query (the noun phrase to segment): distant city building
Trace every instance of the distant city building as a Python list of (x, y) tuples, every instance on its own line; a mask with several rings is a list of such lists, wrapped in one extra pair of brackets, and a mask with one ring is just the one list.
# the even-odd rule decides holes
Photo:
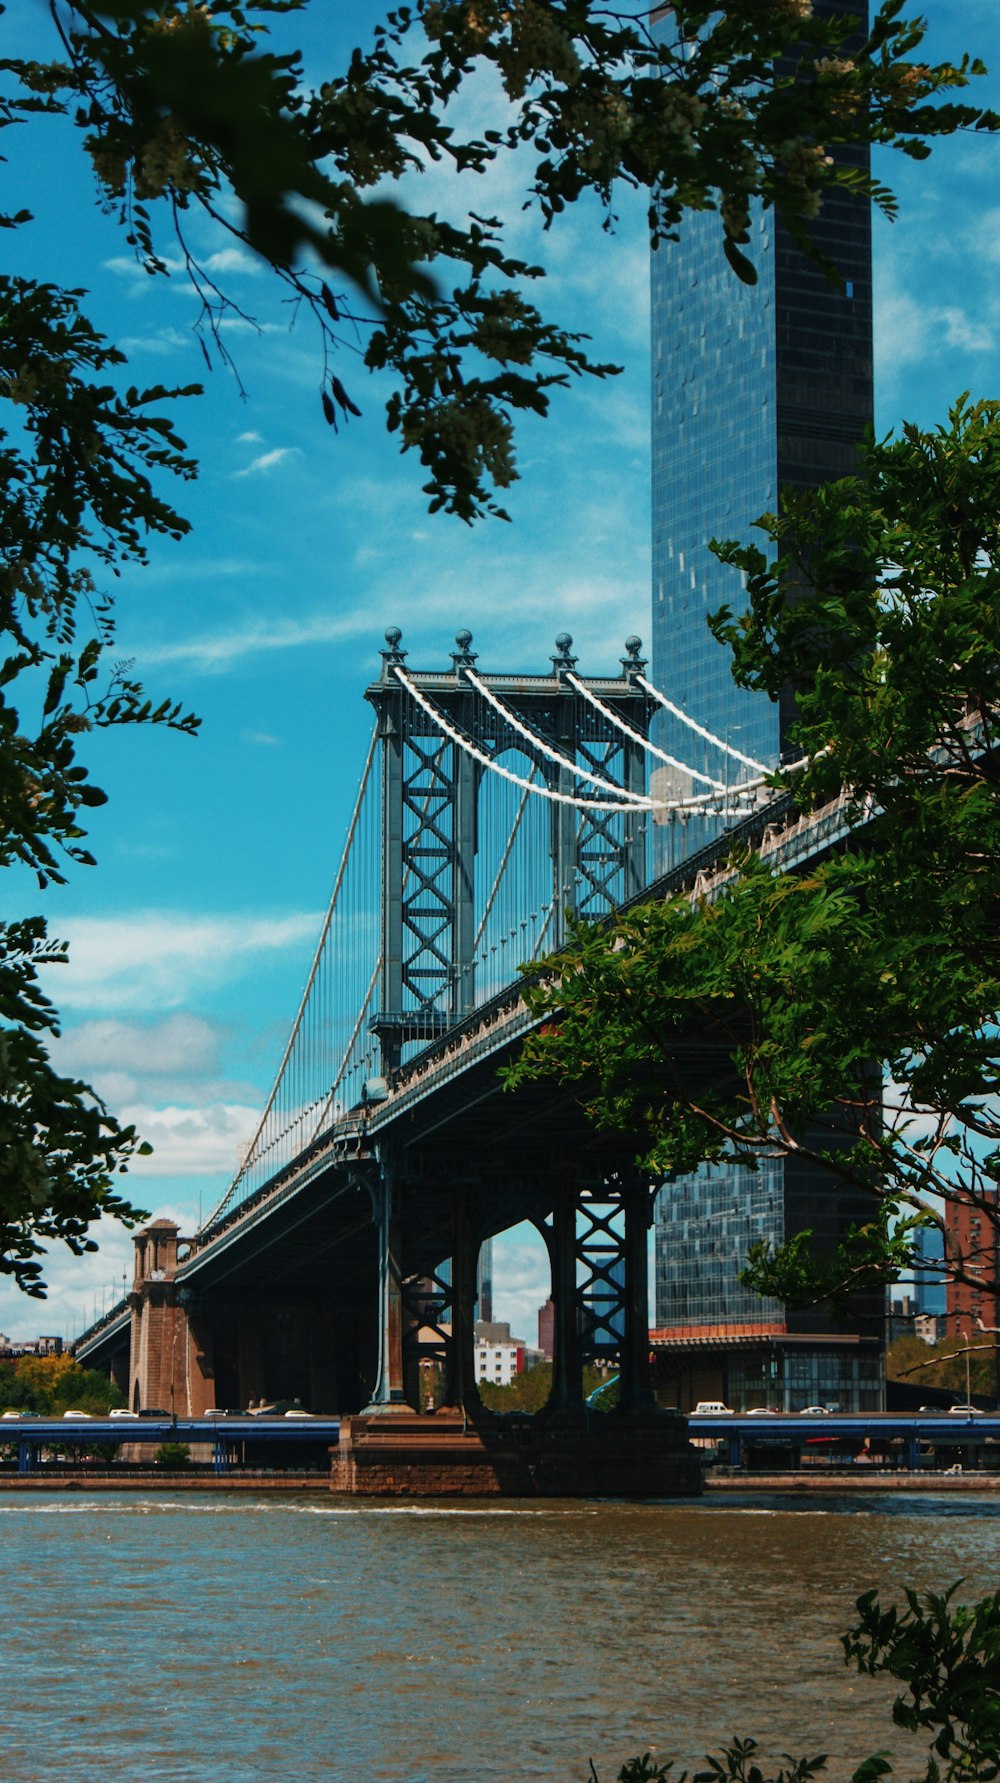
[(480, 1247), (477, 1269), (477, 1307), (480, 1319), (484, 1321), (493, 1321), (493, 1239), (486, 1239)]
[(63, 1353), (64, 1341), (61, 1336), (48, 1335), (29, 1340), (13, 1340), (0, 1332), (0, 1359), (15, 1359), (21, 1356), (57, 1356)]
[(914, 1235), (914, 1247), (918, 1260), (914, 1266), (913, 1296), (916, 1312), (930, 1317), (943, 1318), (946, 1312), (946, 1280), (944, 1270), (944, 1235), (940, 1226), (918, 1228)]
[(555, 1308), (551, 1295), (538, 1310), (538, 1347), (545, 1361), (552, 1361), (554, 1352)]
[[(840, 284), (804, 256), (772, 209), (752, 208), (749, 253), (759, 274), (756, 286), (741, 285), (725, 261), (717, 212), (687, 214), (676, 242), (663, 242), (652, 257), (652, 342), (653, 678), (657, 686), (731, 748), (765, 764), (776, 764), (786, 749), (795, 706), (790, 692), (778, 705), (734, 686), (728, 653), (708, 631), (707, 614), (740, 600), (739, 581), (708, 550), (711, 538), (753, 540), (753, 521), (776, 508), (785, 490), (807, 490), (856, 468), (858, 445), (872, 419), (871, 216), (867, 201), (828, 191), (812, 237), (840, 271)], [(756, 1171), (715, 1164), (666, 1184), (656, 1211), (656, 1334), (661, 1392), (686, 1409), (700, 1398), (722, 1398), (732, 1406), (838, 1404), (845, 1409), (874, 1409), (883, 1402), (884, 1299), (877, 1294), (857, 1303), (857, 1317), (842, 1323), (813, 1312), (794, 1315), (749, 1293), (739, 1281), (751, 1240), (780, 1243), (809, 1226), (822, 1244), (835, 1245), (848, 1225), (869, 1217), (867, 1200), (814, 1167), (779, 1160)], [(657, 717), (656, 741), (688, 768), (732, 786), (753, 771), (664, 712)], [(722, 832), (724, 819), (666, 823), (658, 832), (656, 852), (661, 869), (677, 863)], [(690, 773), (662, 767), (652, 777), (660, 793), (687, 797), (700, 785)], [(840, 14), (842, 0), (813, 0), (817, 16)], [(669, 9), (662, 9), (660, 29), (671, 29)]]
[(997, 1288), (1000, 1272), (1000, 1209), (995, 1189), (990, 1197), (980, 1196), (974, 1199), (958, 1194), (949, 1199), (945, 1211), (949, 1252), (959, 1263), (968, 1281), (948, 1280), (945, 1291), (948, 1336), (979, 1336), (981, 1325), (989, 1329), (1000, 1327), (1000, 1295)]
[(477, 1382), (488, 1381), (501, 1386), (510, 1385), (516, 1376), (543, 1359), (540, 1350), (531, 1349), (524, 1340), (512, 1336), (509, 1322), (477, 1320), (474, 1327), (475, 1347), (475, 1374)]
[(892, 1295), (890, 1302), (888, 1338), (891, 1343), (902, 1337), (910, 1336), (917, 1337), (920, 1341), (932, 1344), (937, 1342), (937, 1320), (929, 1315), (919, 1313), (917, 1301), (911, 1289)]

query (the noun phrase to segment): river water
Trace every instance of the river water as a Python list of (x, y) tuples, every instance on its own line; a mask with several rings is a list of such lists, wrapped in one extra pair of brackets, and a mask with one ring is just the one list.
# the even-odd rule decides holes
[(161, 1492), (146, 1495), (4, 1495), (0, 1500), (0, 1778), (7, 1783), (107, 1783), (144, 1778), (180, 1783), (262, 1783), (313, 1778), (346, 1783), (588, 1783), (592, 1758), (601, 1783), (611, 1783), (625, 1759), (646, 1749), (691, 1764), (732, 1734), (756, 1736), (769, 1754), (827, 1751), (836, 1783), (873, 1749), (905, 1746), (885, 1713), (891, 1689), (846, 1671), (837, 1642), (861, 1590), (941, 1587), (964, 1575), (966, 1599), (1000, 1586), (1000, 1502), (993, 1498), (895, 1495), (794, 1500), (762, 1496), (664, 1505), (569, 1502), (416, 1505)]

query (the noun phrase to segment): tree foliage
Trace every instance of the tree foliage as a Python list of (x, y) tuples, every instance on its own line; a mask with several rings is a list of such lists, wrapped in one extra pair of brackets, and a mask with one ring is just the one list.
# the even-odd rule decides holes
[[(266, 26), (301, 10), (301, 0), (146, 4), (141, 0), (50, 0), (59, 52), (51, 62), (10, 62), (9, 117), (67, 109), (81, 126), (101, 191), (119, 211), (136, 255), (153, 275), (168, 272), (163, 235), (179, 238), (185, 268), (199, 295), (205, 335), (224, 353), (218, 325), (229, 301), (190, 246), (185, 222), (194, 208), (271, 264), (316, 322), (322, 347), (320, 398), (333, 425), (359, 409), (334, 367), (339, 349), (362, 337), (367, 368), (388, 373), (387, 423), (424, 466), (429, 504), (469, 518), (499, 509), (494, 496), (514, 479), (513, 415), (547, 409), (550, 389), (585, 371), (602, 375), (612, 368), (589, 361), (578, 339), (542, 315), (530, 294), (543, 269), (507, 253), (501, 220), (478, 214), (468, 179), (454, 182), (454, 214), (419, 209), (419, 172), (431, 162), (474, 177), (514, 153), (526, 200), (547, 224), (584, 195), (594, 195), (609, 226), (623, 186), (649, 192), (654, 233), (673, 235), (688, 208), (718, 210), (720, 245), (740, 278), (756, 277), (747, 250), (752, 199), (776, 207), (802, 242), (830, 187), (846, 185), (893, 211), (893, 194), (866, 175), (856, 150), (877, 142), (922, 158), (934, 138), (960, 128), (995, 128), (997, 119), (959, 94), (983, 66), (965, 54), (935, 66), (920, 58), (923, 25), (902, 19), (903, 0), (885, 0), (865, 41), (851, 17), (813, 16), (810, 0), (765, 0), (721, 11), (702, 0), (678, 0), (654, 37), (644, 15), (606, 10), (589, 0), (418, 0), (393, 12), (343, 69), (303, 71), (301, 55), (266, 48)], [(460, 129), (452, 101), (471, 91), (476, 101), (476, 131)]]
[(31, 1410), (44, 1415), (59, 1416), (67, 1409), (85, 1410), (96, 1416), (106, 1414), (110, 1408), (124, 1406), (124, 1399), (119, 1389), (101, 1371), (84, 1369), (70, 1355), (56, 1356), (21, 1356), (11, 1363), (0, 1364), (0, 1409)]
[(905, 1382), (921, 1388), (925, 1386), (950, 1390), (964, 1402), (966, 1394), (966, 1359), (969, 1365), (969, 1386), (972, 1393), (995, 1398), (997, 1390), (996, 1352), (994, 1339), (959, 1336), (945, 1339), (932, 1347), (913, 1335), (905, 1334), (889, 1344), (886, 1354), (886, 1379)]
[[(841, 1638), (846, 1664), (871, 1677), (886, 1675), (905, 1685), (892, 1704), (893, 1725), (926, 1741), (927, 1761), (919, 1776), (908, 1774), (911, 1783), (996, 1783), (1000, 1762), (1000, 1592), (969, 1605), (952, 1603), (961, 1581), (943, 1593), (905, 1591), (907, 1608), (883, 1607), (874, 1589), (857, 1599), (858, 1623)], [(785, 1753), (783, 1766), (767, 1777), (757, 1741), (734, 1739), (719, 1755), (706, 1755), (706, 1769), (694, 1771), (690, 1783), (803, 1783), (822, 1774), (828, 1761), (824, 1755), (794, 1759)], [(673, 1762), (659, 1763), (648, 1752), (620, 1768), (617, 1783), (685, 1783), (688, 1772), (675, 1773)], [(851, 1783), (873, 1783), (896, 1776), (892, 1752), (883, 1750), (862, 1761), (852, 1773)], [(600, 1783), (592, 1764), (593, 1783)]]
[[(776, 699), (789, 683), (797, 690), (795, 746), (809, 761), (803, 772), (776, 776), (806, 811), (839, 807), (855, 827), (852, 845), (801, 874), (776, 870), (762, 854), (735, 855), (701, 890), (626, 910), (604, 928), (578, 927), (568, 954), (552, 959), (525, 995), (543, 1022), (509, 1079), (548, 1073), (576, 1087), (598, 1125), (637, 1133), (645, 1166), (657, 1175), (688, 1171), (704, 1160), (804, 1157), (871, 1194), (872, 1215), (828, 1257), (811, 1257), (806, 1233), (773, 1254), (757, 1251), (749, 1277), (761, 1291), (800, 1304), (890, 1278), (914, 1263), (913, 1234), (921, 1224), (941, 1227), (951, 1278), (983, 1288), (997, 1281), (997, 1189), (1000, 1184), (1000, 948), (1000, 808), (996, 727), (1000, 703), (1000, 404), (961, 399), (943, 426), (867, 444), (859, 476), (784, 502), (780, 514), (760, 521), (771, 550), (729, 542), (716, 549), (746, 580), (747, 610), (716, 614), (713, 630), (732, 649), (736, 681)], [(964, 1202), (973, 1236), (961, 1244), (948, 1210)]]
[[(69, 117), (90, 159), (99, 202), (119, 216), (130, 246), (151, 277), (168, 277), (174, 248), (197, 295), (203, 344), (226, 357), (221, 323), (235, 306), (190, 245), (193, 213), (264, 260), (319, 330), (318, 398), (335, 428), (360, 409), (335, 367), (347, 346), (387, 380), (386, 423), (423, 466), (428, 503), (468, 520), (501, 510), (496, 496), (515, 478), (513, 420), (520, 410), (545, 414), (553, 385), (610, 371), (532, 300), (542, 270), (508, 253), (499, 220), (475, 213), (469, 181), (512, 153), (544, 223), (589, 193), (610, 225), (621, 185), (651, 190), (654, 234), (673, 234), (687, 208), (718, 209), (721, 247), (740, 278), (755, 276), (746, 252), (751, 201), (776, 207), (802, 243), (828, 189), (846, 185), (892, 211), (892, 195), (863, 172), (864, 146), (876, 141), (921, 158), (934, 138), (959, 128), (996, 129), (1000, 120), (960, 97), (982, 65), (965, 55), (935, 66), (921, 59), (922, 26), (902, 19), (902, 0), (885, 0), (864, 43), (849, 22), (813, 17), (809, 0), (766, 0), (721, 12), (698, 0), (678, 0), (656, 42), (641, 17), (610, 13), (588, 0), (421, 0), (392, 14), (344, 69), (305, 72), (300, 54), (270, 48), (266, 28), (299, 12), (301, 0), (157, 0), (48, 0), (51, 55), (1, 59), (0, 128), (44, 128), (47, 118)], [(0, 282), (0, 392), (9, 418), (0, 436), (0, 596), (5, 652), (0, 671), (0, 864), (27, 864), (44, 884), (89, 861), (82, 816), (103, 799), (78, 756), (81, 739), (98, 726), (150, 721), (191, 732), (195, 721), (168, 699), (152, 699), (114, 655), (114, 608), (105, 581), (146, 556), (149, 540), (187, 531), (162, 488), (195, 472), (163, 404), (194, 391), (128, 386), (122, 353), (87, 322), (77, 273), (61, 288), (8, 276)], [(0, 1179), (0, 1266), (40, 1293), (39, 1243), (53, 1237), (89, 1249), (88, 1225), (101, 1210), (138, 1217), (111, 1185), (139, 1147), (89, 1090), (52, 1072), (43, 1037), (58, 1033), (56, 1013), (37, 991), (36, 968), (60, 956), (32, 915), (0, 928), (3, 1115), (10, 1165)], [(454, 215), (423, 211), (410, 200), (429, 161), (460, 173)], [(31, 224), (30, 193), (9, 197), (0, 224), (11, 232)], [(474, 90), (480, 122), (472, 134), (457, 128), (452, 101)]]

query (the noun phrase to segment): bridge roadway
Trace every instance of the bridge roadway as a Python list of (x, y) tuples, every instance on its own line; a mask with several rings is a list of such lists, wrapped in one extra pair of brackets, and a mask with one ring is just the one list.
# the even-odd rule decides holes
[[(237, 1274), (242, 1288), (271, 1287), (277, 1279), (329, 1288), (331, 1269), (342, 1282), (373, 1291), (376, 1266), (369, 1183), (375, 1158), (387, 1143), (407, 1157), (408, 1173), (419, 1182), (427, 1242), (425, 1256), (413, 1258), (413, 1268), (429, 1273), (447, 1251), (451, 1185), (459, 1157), (464, 1175), (471, 1169), (482, 1185), (473, 1217), (484, 1239), (548, 1211), (553, 1169), (573, 1155), (590, 1159), (594, 1174), (631, 1167), (635, 1141), (598, 1136), (581, 1111), (577, 1097), (548, 1083), (524, 1086), (514, 1098), (504, 1095), (498, 1074), (535, 1024), (516, 983), (470, 1013), (398, 1070), (385, 1100), (341, 1119), (259, 1190), (201, 1231), (177, 1269), (176, 1284), (219, 1288)], [(732, 876), (724, 862), (735, 843), (753, 841), (776, 868), (794, 868), (816, 860), (843, 843), (851, 832), (845, 796), (804, 817), (795, 816), (789, 796), (750, 817), (639, 894), (636, 903), (686, 890), (709, 897)], [(729, 1068), (729, 1054), (691, 1034), (687, 1048), (690, 1074), (701, 1086)], [(80, 1362), (97, 1363), (95, 1351), (121, 1335), (128, 1321), (128, 1305), (120, 1304), (77, 1343)]]
[(905, 1466), (919, 1468), (921, 1444), (943, 1447), (980, 1447), (988, 1441), (1000, 1445), (1000, 1412), (956, 1415), (946, 1411), (920, 1414), (906, 1413), (799, 1414), (765, 1413), (694, 1414), (689, 1421), (689, 1436), (726, 1441), (729, 1465), (742, 1466), (748, 1447), (802, 1447), (811, 1442), (845, 1439), (861, 1444), (866, 1438), (873, 1442), (903, 1441)]
[(0, 1420), (0, 1447), (17, 1445), (20, 1474), (35, 1472), (40, 1450), (48, 1446), (81, 1446), (167, 1443), (212, 1444), (215, 1472), (226, 1473), (235, 1447), (276, 1446), (287, 1451), (320, 1445), (326, 1448), (338, 1445), (341, 1419), (334, 1417), (291, 1418), (228, 1414), (219, 1418), (126, 1417), (81, 1419), (43, 1418), (27, 1420)]
[[(145, 1263), (131, 1295), (78, 1341), (75, 1355), (86, 1366), (111, 1365), (133, 1406), (181, 1403), (192, 1413), (205, 1405), (298, 1396), (307, 1404), (332, 1404), (346, 1414), (368, 1405), (415, 1404), (422, 1329), (434, 1320), (415, 1297), (427, 1281), (440, 1302), (435, 1343), (447, 1362), (446, 1404), (476, 1403), (471, 1364), (476, 1259), (482, 1242), (526, 1220), (541, 1230), (549, 1251), (558, 1326), (554, 1410), (580, 1412), (579, 1236), (589, 1208), (614, 1203), (623, 1229), (623, 1403), (636, 1415), (654, 1410), (648, 1375), (646, 1252), (650, 1184), (636, 1174), (634, 1134), (595, 1134), (575, 1095), (546, 1081), (505, 1094), (497, 1073), (535, 1022), (516, 983), (474, 1011), (393, 1072), (385, 1099), (352, 1109), (255, 1192), (166, 1256), (153, 1253), (169, 1240), (147, 1228)], [(804, 817), (794, 816), (787, 798), (755, 814), (643, 892), (636, 901), (678, 893), (711, 899), (732, 875), (726, 861), (735, 842), (747, 842), (778, 867), (795, 869), (836, 849), (850, 833), (850, 805), (843, 797)], [(693, 1028), (685, 1041), (682, 1069), (697, 1091), (730, 1078), (732, 1058), (720, 1039)], [(450, 1258), (448, 1287), (435, 1272)]]

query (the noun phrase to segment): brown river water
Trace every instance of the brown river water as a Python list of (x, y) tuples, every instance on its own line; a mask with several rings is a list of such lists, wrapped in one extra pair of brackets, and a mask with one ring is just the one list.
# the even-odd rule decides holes
[(733, 1734), (756, 1737), (767, 1755), (827, 1751), (832, 1783), (843, 1783), (863, 1755), (885, 1746), (896, 1751), (898, 1777), (911, 1776), (903, 1740), (889, 1722), (890, 1687), (846, 1671), (838, 1643), (859, 1592), (877, 1585), (886, 1597), (965, 1579), (965, 1599), (1000, 1587), (1000, 1502), (995, 1498), (885, 1495), (796, 1499), (760, 1495), (678, 1504), (572, 1502), (417, 1505), (151, 1492), (147, 1495), (5, 1495), (0, 1502), (0, 1778), (3, 1783), (115, 1783), (122, 1779), (244, 1783), (333, 1778), (338, 1783), (591, 1783), (591, 1760), (601, 1783), (611, 1783), (626, 1758), (649, 1749), (689, 1766)]

